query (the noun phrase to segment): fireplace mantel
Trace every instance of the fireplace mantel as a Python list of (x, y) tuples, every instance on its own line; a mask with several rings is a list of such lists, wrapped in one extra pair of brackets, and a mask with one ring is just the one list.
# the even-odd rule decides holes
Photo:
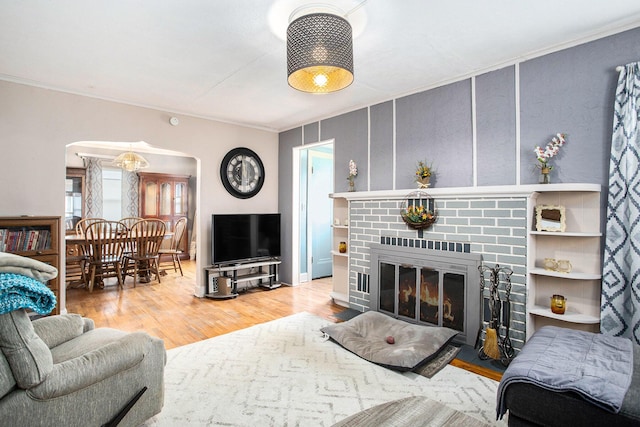
[[(603, 188), (598, 184), (588, 183), (560, 183), (554, 184), (513, 185), (495, 186), (457, 187), (429, 188), (422, 190), (428, 193), (433, 197), (440, 198), (477, 197), (527, 197), (532, 194), (542, 192), (564, 192), (599, 191)], [(416, 189), (403, 189), (399, 190), (389, 190), (367, 191), (345, 192), (331, 194), (330, 197), (335, 198), (343, 198), (349, 200), (389, 200), (404, 199), (408, 193), (418, 190)]]

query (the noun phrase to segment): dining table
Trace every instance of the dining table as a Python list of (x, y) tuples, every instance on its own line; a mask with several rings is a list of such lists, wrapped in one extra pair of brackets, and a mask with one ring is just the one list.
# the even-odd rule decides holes
[[(85, 236), (79, 235), (76, 233), (65, 235), (65, 247), (67, 256), (72, 255), (79, 255), (84, 252), (82, 247), (88, 245)], [(130, 233), (124, 233), (117, 236), (116, 240), (126, 244), (135, 241), (135, 236)], [(151, 280), (148, 274), (144, 274), (139, 277), (139, 282), (144, 283), (149, 283)], [(171, 231), (167, 231), (164, 235), (164, 240), (168, 240), (175, 234)], [(101, 277), (100, 279), (100, 285), (103, 286)], [(162, 273), (166, 274), (163, 269)]]

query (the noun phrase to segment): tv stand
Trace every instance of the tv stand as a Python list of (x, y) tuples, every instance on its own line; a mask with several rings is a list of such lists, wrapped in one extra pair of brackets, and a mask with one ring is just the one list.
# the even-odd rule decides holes
[[(280, 287), (278, 270), (282, 260), (276, 259), (270, 260), (252, 261), (226, 265), (212, 265), (205, 268), (207, 275), (207, 280), (209, 293), (205, 294), (205, 297), (215, 299), (228, 299), (237, 297), (239, 293), (238, 285), (253, 281), (258, 281), (257, 286), (271, 290)], [(229, 279), (230, 285), (230, 292), (227, 294), (223, 294), (217, 291), (216, 279), (220, 277), (225, 277)], [(250, 286), (245, 286), (240, 290), (246, 290)], [(241, 270), (248, 270), (250, 271), (240, 273)]]

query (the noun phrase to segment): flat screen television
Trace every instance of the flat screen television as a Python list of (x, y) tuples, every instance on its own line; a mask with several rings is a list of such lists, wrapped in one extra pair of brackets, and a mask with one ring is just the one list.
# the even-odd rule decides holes
[(265, 259), (273, 259), (281, 256), (280, 235), (280, 229), (281, 214), (213, 214), (211, 231), (212, 249), (211, 261), (213, 265), (224, 264), (230, 264)]

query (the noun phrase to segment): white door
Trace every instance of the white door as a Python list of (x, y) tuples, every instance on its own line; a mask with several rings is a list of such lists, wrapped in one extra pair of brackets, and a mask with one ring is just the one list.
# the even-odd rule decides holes
[(311, 279), (332, 276), (331, 235), (332, 204), (329, 195), (333, 190), (333, 157), (332, 153), (309, 150), (308, 197), (307, 205), (309, 238), (311, 263)]

